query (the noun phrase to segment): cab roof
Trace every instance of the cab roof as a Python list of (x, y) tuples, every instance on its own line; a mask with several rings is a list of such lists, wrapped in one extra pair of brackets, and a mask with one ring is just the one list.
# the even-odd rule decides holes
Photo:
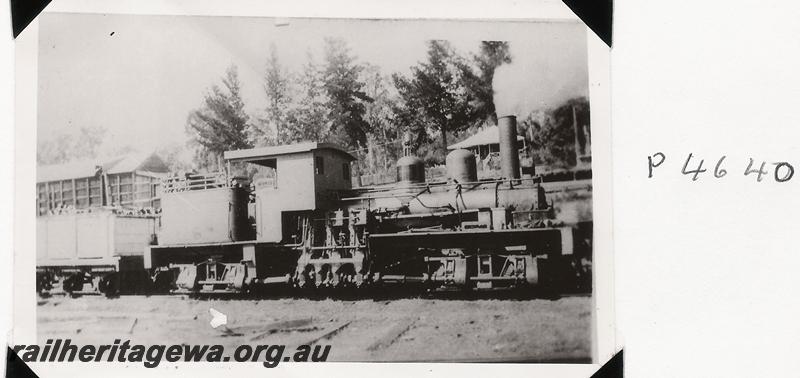
[(224, 154), (224, 160), (231, 162), (247, 162), (262, 165), (268, 165), (265, 160), (281, 156), (304, 153), (316, 150), (330, 150), (338, 153), (350, 161), (357, 159), (342, 147), (336, 144), (330, 143), (305, 142), (296, 144), (277, 146), (261, 147), (250, 149), (227, 151)]

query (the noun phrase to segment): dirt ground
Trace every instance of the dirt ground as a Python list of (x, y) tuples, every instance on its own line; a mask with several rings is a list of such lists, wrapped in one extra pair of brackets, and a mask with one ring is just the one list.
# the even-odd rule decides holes
[[(248, 299), (194, 299), (181, 296), (127, 296), (111, 299), (95, 296), (72, 298), (55, 296), (40, 299), (37, 314), (38, 334), (42, 344), (49, 338), (70, 338), (73, 343), (111, 344), (116, 338), (142, 344), (219, 344), (231, 348), (241, 344), (282, 344), (291, 347), (303, 344), (331, 345), (329, 361), (525, 361), (548, 362), (591, 362), (591, 297), (566, 297), (555, 300), (538, 299), (528, 300), (469, 300), (417, 298), (376, 301), (372, 300)], [(228, 315), (228, 325), (215, 329), (210, 326), (209, 307)]]

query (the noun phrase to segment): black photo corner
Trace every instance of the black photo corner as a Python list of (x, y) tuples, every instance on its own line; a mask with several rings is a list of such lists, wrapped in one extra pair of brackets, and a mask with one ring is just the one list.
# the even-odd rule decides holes
[(35, 374), (26, 363), (21, 360), (14, 352), (11, 347), (7, 347), (7, 354), (5, 372), (5, 378), (38, 378), (38, 375)]
[(561, 0), (610, 48), (612, 45), (613, 8), (613, 0)]
[(623, 354), (624, 350), (620, 350), (609, 360), (596, 372), (590, 378), (621, 378), (624, 376), (623, 371), (624, 364), (623, 363)]
[(10, 10), (12, 21), (13, 37), (17, 38), (21, 33), (38, 15), (50, 2), (52, 0), (10, 0)]

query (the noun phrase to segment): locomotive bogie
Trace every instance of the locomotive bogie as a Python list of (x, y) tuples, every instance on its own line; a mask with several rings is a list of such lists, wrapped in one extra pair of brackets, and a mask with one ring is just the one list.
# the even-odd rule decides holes
[(277, 244), (246, 241), (240, 242), (177, 245), (165, 246), (149, 246), (145, 261), (145, 267), (153, 271), (153, 280), (161, 291), (188, 293), (238, 293), (278, 284), (289, 284), (291, 280), (291, 272), (298, 257), (297, 253), (294, 249)]
[(44, 266), (37, 267), (36, 282), (37, 292), (44, 294), (98, 295), (114, 296), (120, 294), (145, 294), (150, 292), (152, 285), (148, 272), (143, 267), (141, 256), (120, 256), (115, 261), (107, 262), (96, 262), (92, 264), (81, 263), (80, 265)]
[(256, 282), (256, 271), (255, 264), (251, 261), (243, 261), (239, 263), (222, 263), (213, 259), (196, 264), (173, 264), (169, 267), (178, 271), (175, 283), (176, 292), (191, 293), (235, 293), (248, 291)]
[(364, 280), (363, 267), (364, 253), (360, 251), (352, 252), (349, 257), (342, 257), (336, 250), (331, 253), (314, 258), (312, 254), (305, 253), (298, 259), (297, 268), (294, 275), (294, 283), (296, 287), (330, 287), (353, 286), (357, 287), (361, 286)]

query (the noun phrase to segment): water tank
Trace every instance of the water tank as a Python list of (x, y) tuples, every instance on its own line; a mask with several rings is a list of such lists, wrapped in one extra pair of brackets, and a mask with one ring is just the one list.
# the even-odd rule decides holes
[(398, 183), (421, 183), (425, 182), (425, 175), (424, 162), (419, 158), (415, 156), (407, 156), (400, 158), (397, 162), (397, 179)]
[(477, 169), (475, 155), (471, 152), (464, 149), (458, 149), (449, 153), (446, 158), (447, 175), (449, 180), (454, 180), (460, 183), (477, 182)]

